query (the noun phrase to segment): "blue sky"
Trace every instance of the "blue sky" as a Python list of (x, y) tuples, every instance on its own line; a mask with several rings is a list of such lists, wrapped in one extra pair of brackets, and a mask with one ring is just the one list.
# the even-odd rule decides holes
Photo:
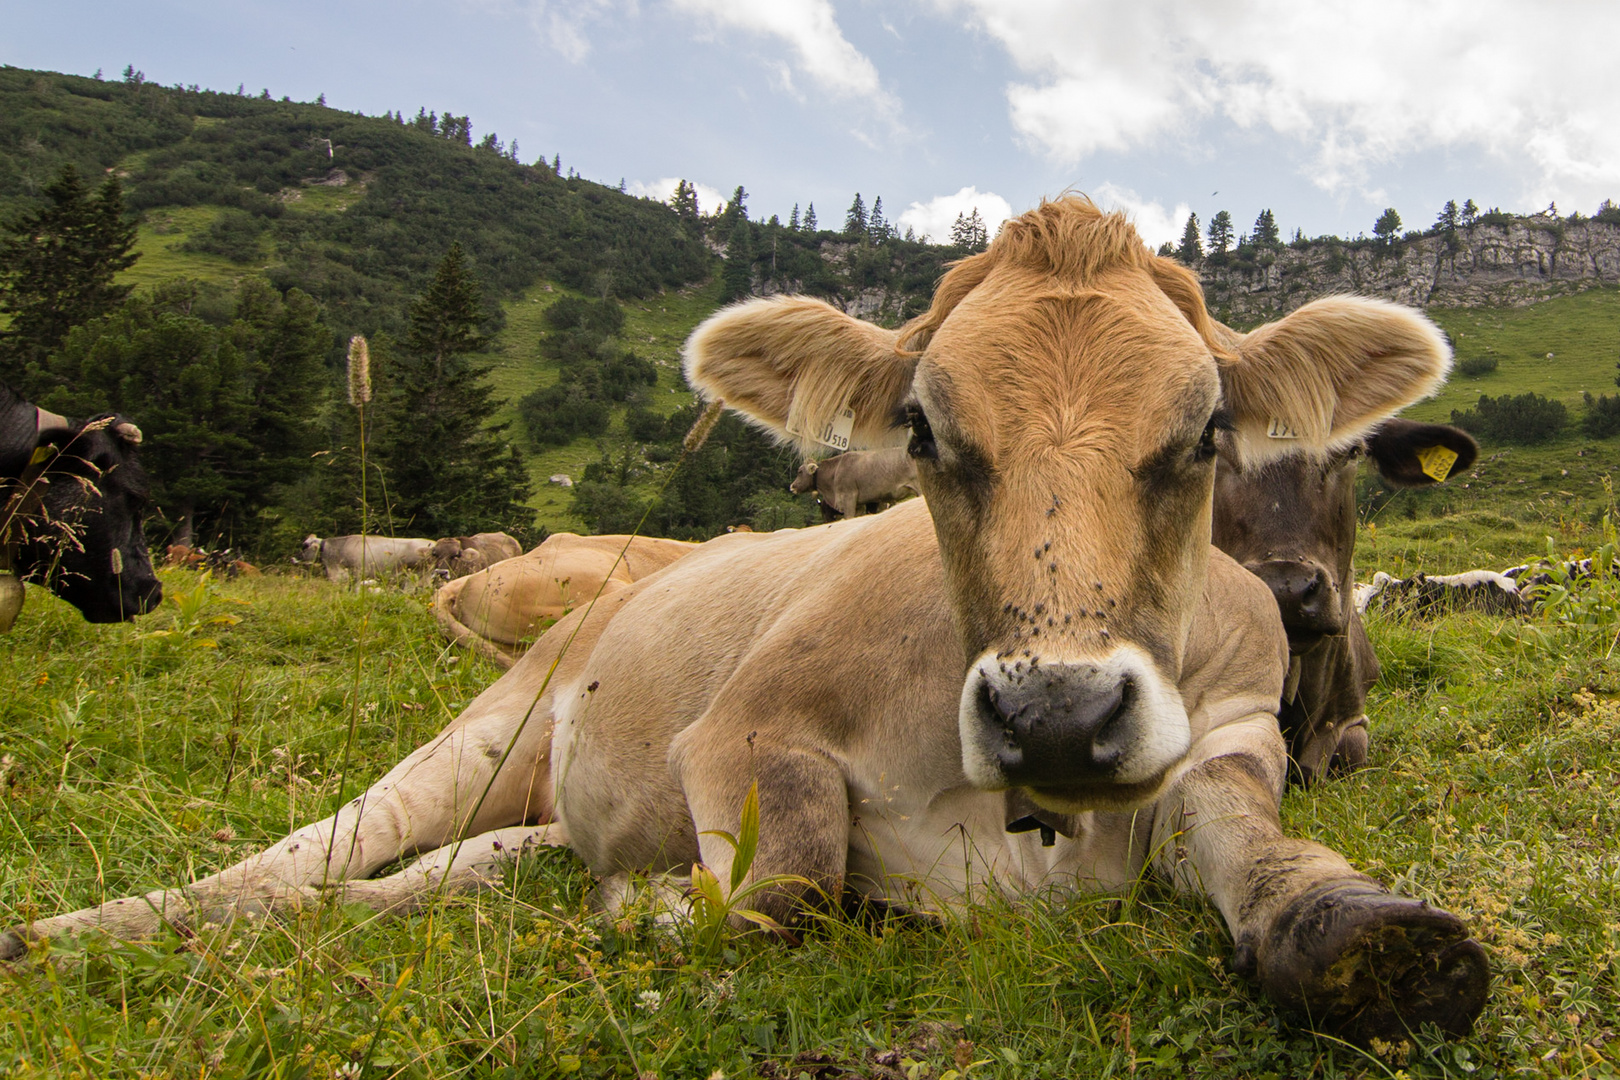
[(1269, 207), (1285, 233), (1367, 233), (1384, 206), (1396, 206), (1409, 228), (1429, 225), (1448, 197), (1519, 211), (1594, 211), (1602, 198), (1620, 199), (1620, 125), (1612, 120), (1620, 76), (1610, 50), (1620, 35), (1620, 4), (1587, 2), (1255, 0), (916, 0), (478, 0), (366, 2), (147, 0), (135, 3), (0, 0), (0, 63), (114, 77), (131, 63), (157, 81), (269, 92), (371, 114), (422, 107), (472, 116), (475, 138), (492, 129), (529, 159), (555, 155), (589, 178), (658, 194), (680, 176), (700, 185), (706, 207), (742, 183), (754, 218), (814, 202), (822, 224), (840, 221), (855, 192), (883, 199), (886, 213), (938, 238), (961, 209), (976, 204), (992, 221), (1071, 188), (1131, 211), (1150, 242), (1178, 236), (1186, 214), (1229, 210), (1241, 230)]

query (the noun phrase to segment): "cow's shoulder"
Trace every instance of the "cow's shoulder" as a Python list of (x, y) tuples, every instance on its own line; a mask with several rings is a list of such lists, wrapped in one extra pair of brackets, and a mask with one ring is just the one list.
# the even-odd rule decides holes
[(1258, 712), (1276, 712), (1289, 660), (1288, 640), (1276, 604), (1266, 584), (1224, 553), (1212, 547), (1202, 599), (1196, 610), (1184, 657), (1180, 689), (1195, 728), (1195, 738), (1208, 728)]

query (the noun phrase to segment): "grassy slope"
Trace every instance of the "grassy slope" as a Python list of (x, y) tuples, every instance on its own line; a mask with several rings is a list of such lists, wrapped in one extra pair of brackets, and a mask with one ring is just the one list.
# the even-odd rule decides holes
[[(587, 916), (588, 875), (569, 853), (542, 852), (497, 890), (398, 919), (333, 908), (151, 949), (90, 943), (79, 959), (0, 972), (0, 1071), (19, 1076), (334, 1075), (376, 1041), (375, 1076), (483, 1076), (505, 1065), (526, 1076), (850, 1076), (943, 1075), (961, 1048), (977, 1077), (1387, 1076), (1401, 1061), (1375, 1062), (1277, 1014), (1252, 988), (1224, 971), (1230, 944), (1217, 914), (1148, 880), (1124, 898), (996, 900), (940, 927), (902, 921), (826, 922), (798, 948), (741, 939), (706, 957), (686, 934)], [(134, 626), (92, 627), (36, 589), (1, 659), (0, 922), (189, 879), (246, 856), (297, 823), (318, 818), (454, 715), (497, 671), (442, 650), (420, 596), (350, 594), (318, 582), (273, 577), (220, 586), (240, 625), (200, 629), (220, 647), (150, 633), (175, 626), (173, 607)], [(1430, 623), (1375, 622), (1386, 678), (1374, 701), (1372, 771), (1286, 798), (1288, 826), (1339, 848), (1376, 877), (1463, 914), (1490, 949), (1497, 983), (1474, 1038), (1442, 1047), (1421, 1036), (1404, 1054), (1409, 1077), (1602, 1075), (1620, 1003), (1615, 741), (1620, 715), (1613, 704), (1575, 704), (1578, 689), (1613, 681), (1596, 640), (1546, 627), (1519, 639), (1492, 620), (1457, 617)], [(338, 776), (350, 716), (360, 718), (352, 781)], [(169, 590), (196, 588), (194, 575), (172, 571)]]
[[(510, 432), (526, 450), (536, 493), (528, 502), (537, 509), (537, 522), (551, 531), (584, 531), (585, 525), (571, 513), (569, 491), (548, 481), (550, 476), (563, 473), (578, 481), (586, 465), (600, 459), (604, 448), (616, 447), (623, 438), (623, 410), (617, 407), (609, 433), (599, 439), (581, 437), (566, 446), (533, 451), (519, 422), (515, 403), (527, 393), (556, 382), (558, 369), (539, 354), (538, 342), (545, 329), (542, 315), (548, 306), (566, 292), (550, 283), (539, 283), (505, 306), (507, 324), (496, 344), (495, 366), (491, 381), (505, 405), (496, 420), (510, 422)], [(650, 389), (649, 408), (666, 415), (693, 400), (680, 375), (680, 348), (694, 327), (718, 306), (718, 280), (704, 285), (669, 291), (664, 295), (625, 302), (626, 324), (618, 340), (658, 366), (658, 384)]]
[(1408, 418), (1447, 422), (1453, 410), (1470, 408), (1483, 393), (1494, 397), (1535, 392), (1563, 401), (1570, 409), (1572, 423), (1562, 437), (1535, 447), (1483, 445), (1481, 459), (1471, 472), (1430, 490), (1400, 493), (1363, 527), (1357, 559), (1363, 579), (1377, 568), (1401, 575), (1416, 570), (1448, 572), (1479, 567), (1499, 570), (1543, 553), (1548, 535), (1566, 549), (1592, 544), (1597, 517), (1614, 504), (1606, 479), (1620, 474), (1620, 439), (1590, 440), (1580, 433), (1581, 393), (1614, 393), (1615, 361), (1620, 352), (1620, 290), (1603, 288), (1518, 309), (1437, 309), (1429, 313), (1453, 337), (1459, 358), (1488, 355), (1499, 358), (1499, 370), (1476, 379), (1457, 374), (1438, 396), (1405, 411)]

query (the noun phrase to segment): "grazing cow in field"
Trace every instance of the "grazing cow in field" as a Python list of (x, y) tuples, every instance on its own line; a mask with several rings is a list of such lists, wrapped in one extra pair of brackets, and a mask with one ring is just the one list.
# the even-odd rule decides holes
[(369, 535), (351, 535), (323, 539), (311, 533), (303, 543), (300, 561), (309, 564), (321, 563), (330, 581), (347, 581), (352, 575), (367, 578), (410, 571), (431, 569), (434, 541), (420, 538), (393, 538)]
[(0, 384), (0, 523), (0, 604), (0, 631), (9, 629), (22, 605), (21, 580), (35, 580), (80, 610), (86, 620), (98, 623), (128, 620), (154, 609), (163, 599), (142, 528), (148, 497), (148, 480), (137, 459), (140, 430), (124, 417), (108, 415), (78, 424), (36, 407)]
[[(1400, 1038), (1424, 1023), (1465, 1033), (1486, 1000), (1487, 958), (1455, 915), (1388, 891), (1328, 848), (1283, 834), (1278, 813), (1288, 763), (1275, 716), (1289, 651), (1275, 602), (1259, 580), (1209, 544), (1216, 453), (1255, 463), (1276, 452), (1267, 425), (1285, 422), (1308, 450), (1341, 449), (1438, 384), (1450, 362), (1442, 335), (1415, 311), (1352, 297), (1318, 301), (1237, 340), (1218, 338), (1191, 272), (1150, 252), (1123, 217), (1066, 197), (1006, 223), (987, 251), (959, 261), (942, 279), (929, 310), (898, 331), (880, 329), (807, 297), (756, 300), (716, 313), (687, 344), (689, 382), (785, 439), (851, 409), (855, 446), (909, 445), (924, 498), (825, 528), (724, 536), (563, 620), (447, 728), (328, 820), (301, 829), (261, 854), (184, 888), (121, 900), (13, 929), (0, 951), (15, 955), (28, 937), (99, 927), (123, 937), (296, 905), (333, 890), (342, 901), (406, 910), (449, 888), (475, 888), (527, 843), (569, 844), (616, 897), (643, 871), (667, 883), (700, 859), (725, 883), (735, 854), (716, 830), (736, 831), (750, 791), (758, 792), (758, 847), (742, 882), (760, 884), (747, 903), (786, 926), (847, 893), (927, 911), (995, 890), (1125, 889), (1150, 867), (1179, 889), (1207, 896), (1227, 920), (1236, 964), (1278, 1002), (1351, 1039)], [(421, 857), (380, 880), (367, 875), (417, 852)]]
[(504, 560), (519, 557), (523, 552), (516, 539), (503, 532), (486, 532), (468, 536), (442, 538), (433, 544), (432, 559), (434, 569), (446, 572), (451, 579), (464, 577)]
[(601, 592), (604, 597), (656, 572), (695, 549), (697, 544), (659, 538), (617, 535), (582, 536), (558, 532), (527, 554), (442, 586), (434, 598), (434, 612), (443, 633), (451, 641), (486, 656), (504, 668), (510, 668), (542, 629), (574, 608), (588, 603)]
[(868, 503), (896, 501), (919, 493), (916, 465), (901, 447), (866, 451), (851, 451), (803, 464), (789, 488), (793, 494), (815, 491), (825, 513), (829, 508), (839, 517), (854, 517), (862, 514)]
[(1353, 559), (1356, 529), (1355, 481), (1360, 460), (1364, 455), (1388, 484), (1409, 487), (1435, 483), (1474, 462), (1479, 448), (1467, 433), (1450, 426), (1390, 419), (1368, 434), (1325, 455), (1300, 451), (1253, 464), (1222, 458), (1216, 470), (1212, 541), (1266, 583), (1276, 600), (1289, 638), (1291, 664), (1279, 719), (1300, 779), (1308, 783), (1333, 768), (1358, 769), (1366, 763), (1368, 736), (1364, 702), (1380, 671), (1355, 603)]

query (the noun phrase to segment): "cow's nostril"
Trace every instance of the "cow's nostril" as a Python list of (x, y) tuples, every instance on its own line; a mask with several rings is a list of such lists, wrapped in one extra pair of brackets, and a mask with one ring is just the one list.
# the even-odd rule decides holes
[(1308, 582), (1303, 591), (1303, 596), (1307, 598), (1314, 596), (1320, 590), (1321, 584), (1321, 577), (1314, 577)]
[(1107, 768), (1116, 765), (1129, 746), (1129, 724), (1127, 719), (1135, 690), (1133, 680), (1125, 679), (1120, 684), (1112, 707), (1097, 725), (1092, 741), (1092, 758), (1097, 765)]

